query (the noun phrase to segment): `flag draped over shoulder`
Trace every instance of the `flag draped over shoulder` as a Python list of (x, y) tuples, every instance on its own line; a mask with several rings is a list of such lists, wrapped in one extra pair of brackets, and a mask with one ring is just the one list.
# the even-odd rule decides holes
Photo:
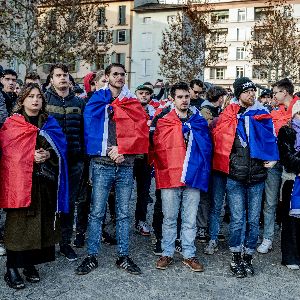
[(240, 106), (237, 104), (232, 104), (227, 107), (221, 115), (216, 126), (213, 130), (214, 152), (213, 165), (213, 169), (227, 173), (229, 173), (229, 159), (236, 132), (240, 139), (242, 146), (248, 146), (250, 151), (250, 157), (267, 161), (275, 161), (279, 160), (279, 155), (274, 127), (271, 116), (267, 110), (263, 106), (256, 102), (253, 106), (248, 108), (243, 114), (239, 115)]
[(43, 126), (40, 131), (40, 135), (45, 137), (54, 150), (59, 159), (59, 173), (58, 180), (57, 203), (57, 212), (69, 213), (69, 195), (68, 176), (67, 153), (67, 143), (66, 138), (61, 128), (54, 117), (48, 115), (47, 122)]
[(116, 123), (116, 130), (118, 149), (119, 154), (142, 154), (148, 152), (149, 142), (149, 128), (147, 125), (147, 115), (139, 101), (131, 93), (128, 88), (124, 86), (119, 96), (111, 103), (112, 96), (108, 86), (94, 93), (85, 108), (84, 115), (84, 131), (86, 151), (88, 155), (95, 155), (106, 156), (107, 152), (108, 126), (109, 117), (108, 114), (108, 109), (113, 109), (113, 119)]
[(31, 124), (25, 121), (24, 117), (20, 115), (14, 115), (7, 119), (3, 125), (0, 132), (0, 146), (1, 150), (0, 169), (0, 178), (1, 182), (0, 187), (0, 208), (15, 208), (28, 207), (31, 202), (32, 176), (35, 148), (38, 128)]
[[(0, 207), (5, 208), (17, 208), (28, 207), (31, 202), (32, 178), (36, 140), (39, 129), (25, 120), (24, 116), (16, 114), (7, 119), (0, 131), (0, 145), (2, 153), (0, 164), (0, 176), (1, 180), (0, 191)], [(67, 143), (64, 135), (56, 120), (50, 115), (39, 133), (46, 138), (57, 154), (60, 162), (57, 211), (68, 212), (68, 179), (66, 155), (66, 147)]]
[(300, 176), (296, 176), (295, 180), (291, 197), (290, 206), (289, 216), (300, 218)]
[[(154, 163), (157, 188), (173, 188), (187, 185), (189, 187), (201, 189), (205, 191), (208, 189), (208, 185), (210, 170), (212, 146), (207, 121), (199, 114), (198, 110), (183, 126), (174, 109), (169, 113), (158, 120), (154, 135)], [(189, 138), (187, 148), (186, 147), (183, 135), (189, 133)]]

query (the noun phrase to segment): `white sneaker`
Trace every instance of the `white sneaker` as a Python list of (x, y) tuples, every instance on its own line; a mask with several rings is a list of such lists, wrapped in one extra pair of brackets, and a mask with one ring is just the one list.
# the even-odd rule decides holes
[(272, 244), (272, 240), (266, 239), (264, 237), (263, 241), (259, 247), (257, 248), (257, 252), (264, 254), (269, 253), (267, 252), (270, 252), (268, 251), (273, 249)]
[(294, 264), (292, 265), (286, 265), (287, 268), (293, 270), (299, 270), (300, 269), (299, 265)]
[(0, 256), (2, 256), (6, 255), (6, 251), (4, 247), (1, 245), (0, 246)]
[(212, 255), (216, 252), (218, 251), (217, 242), (214, 240), (210, 240), (206, 247), (205, 246), (204, 252), (205, 254)]
[(139, 221), (137, 226), (136, 227), (137, 232), (139, 233), (143, 236), (150, 236), (150, 227), (147, 223), (143, 221)]

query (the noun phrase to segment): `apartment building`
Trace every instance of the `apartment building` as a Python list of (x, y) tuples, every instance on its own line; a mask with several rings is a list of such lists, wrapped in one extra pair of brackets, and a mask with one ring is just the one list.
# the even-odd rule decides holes
[(176, 16), (178, 12), (182, 11), (183, 6), (175, 4), (165, 4), (157, 3), (157, 1), (139, 1), (135, 0), (135, 6), (133, 10), (132, 52), (131, 69), (131, 86), (134, 88), (145, 82), (150, 82), (154, 84), (158, 79), (165, 79), (163, 75), (159, 73), (160, 60), (158, 54), (162, 39), (162, 31), (168, 26), (168, 22)]

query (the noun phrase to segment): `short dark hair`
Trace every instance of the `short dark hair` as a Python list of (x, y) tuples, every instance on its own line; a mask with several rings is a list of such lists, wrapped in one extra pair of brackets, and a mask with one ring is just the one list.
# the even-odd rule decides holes
[(190, 84), (190, 88), (192, 88), (195, 86), (193, 85), (198, 85), (199, 87), (204, 88), (204, 85), (202, 81), (198, 79), (194, 79), (192, 80), (191, 80)]
[(228, 95), (227, 94), (227, 92), (223, 87), (219, 86), (211, 86), (208, 90), (206, 96), (207, 94), (207, 97), (208, 101), (213, 103), (218, 101), (218, 99), (222, 96)]
[(155, 86), (150, 82), (147, 82), (143, 83), (143, 85), (148, 85)]
[(292, 82), (292, 81), (287, 78), (283, 78), (285, 79), (282, 79), (278, 81), (273, 85), (272, 84), (273, 89), (274, 87), (278, 87), (279, 89), (283, 89), (287, 91), (289, 95), (293, 96), (294, 92), (294, 86)]
[(69, 73), (69, 70), (67, 65), (62, 63), (56, 63), (52, 65), (50, 69), (50, 78), (53, 78), (54, 70), (56, 69), (60, 69), (64, 71), (62, 72)]
[(24, 81), (25, 83), (27, 79), (34, 80), (40, 80), (40, 77), (38, 73), (33, 71), (32, 72), (28, 72), (25, 77)]
[(112, 68), (114, 67), (118, 67), (123, 68), (123, 69), (125, 73), (127, 72), (124, 65), (119, 63), (113, 63), (109, 65), (105, 68), (105, 75), (109, 75), (111, 71)]
[(16, 72), (14, 70), (10, 69), (4, 69), (2, 73), (1, 72), (1, 77), (4, 77), (6, 75), (12, 75), (16, 77), (17, 79), (18, 77), (18, 76)]
[(187, 83), (183, 82), (180, 82), (176, 83), (171, 87), (170, 94), (172, 98), (174, 98), (176, 94), (176, 90), (182, 90), (190, 92), (189, 91), (189, 87)]

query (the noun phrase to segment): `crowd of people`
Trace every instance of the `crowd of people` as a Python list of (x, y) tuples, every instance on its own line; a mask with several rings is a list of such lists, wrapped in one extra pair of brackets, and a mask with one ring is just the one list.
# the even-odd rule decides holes
[[(293, 82), (286, 78), (274, 83), (271, 90), (264, 89), (257, 98), (257, 86), (247, 77), (237, 78), (233, 84), (233, 95), (222, 87), (213, 85), (208, 88), (197, 78), (188, 83), (178, 82), (154, 95), (154, 85), (149, 82), (138, 85), (134, 94), (125, 86), (126, 72), (124, 65), (113, 63), (104, 70), (88, 73), (84, 78), (84, 89), (75, 83), (66, 65), (59, 63), (52, 65), (48, 78), (43, 85), (37, 72), (28, 73), (22, 83), (15, 71), (9, 69), (1, 70), (0, 115), (0, 178), (0, 205), (5, 222), (0, 254), (7, 257), (5, 279), (8, 286), (20, 290), (26, 286), (18, 269), (23, 269), (23, 274), (28, 282), (40, 282), (40, 277), (36, 265), (55, 260), (55, 245), (59, 243), (59, 252), (70, 261), (78, 260), (74, 248), (86, 248), (86, 255), (74, 272), (79, 275), (85, 275), (97, 268), (101, 243), (117, 246), (117, 267), (135, 275), (141, 274), (141, 270), (129, 255), (130, 233), (130, 204), (135, 179), (136, 183), (135, 232), (148, 238), (153, 231), (155, 238), (154, 254), (159, 256), (154, 266), (161, 271), (171, 267), (175, 251), (181, 253), (184, 265), (196, 272), (204, 272), (204, 267), (197, 257), (195, 240), (205, 243), (204, 254), (213, 255), (218, 251), (218, 244), (226, 239), (221, 226), (224, 218), (230, 221), (228, 243), (232, 257), (229, 268), (235, 277), (242, 278), (255, 273), (252, 262), (255, 252), (267, 254), (272, 248), (276, 223), (281, 229), (282, 264), (293, 270), (298, 270), (300, 263), (300, 176), (300, 99), (294, 92)], [(115, 227), (115, 235), (106, 230), (107, 213)], [(153, 218), (148, 216), (147, 206), (154, 201)], [(155, 180), (155, 200), (150, 197), (150, 185)], [(258, 247), (261, 226), (263, 234), (261, 243)], [(152, 226), (147, 223), (147, 219), (153, 219)]]

